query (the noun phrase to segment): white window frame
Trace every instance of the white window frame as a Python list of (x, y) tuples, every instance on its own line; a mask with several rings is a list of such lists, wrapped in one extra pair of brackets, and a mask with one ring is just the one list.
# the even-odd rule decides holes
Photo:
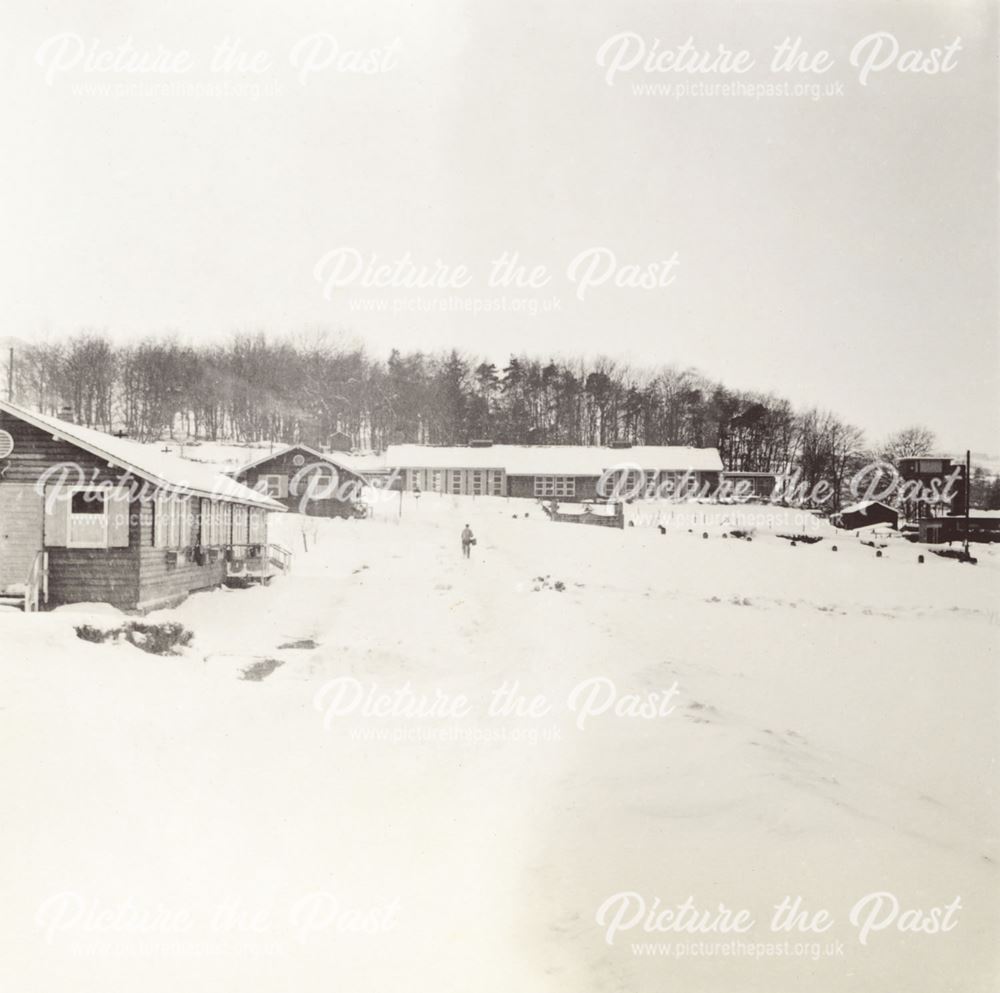
[(233, 544), (242, 545), (249, 543), (249, 508), (244, 505), (235, 505), (233, 508), (233, 529), (240, 531)]
[(202, 513), (202, 524), (201, 545), (206, 548), (217, 547), (223, 545), (222, 536), (223, 524), (222, 501), (204, 498), (201, 505)]
[(228, 546), (232, 544), (233, 519), (233, 505), (227, 501), (220, 503), (221, 509), (222, 530), (221, 539), (222, 546)]
[[(66, 548), (109, 548), (109, 508), (111, 491), (109, 487), (98, 485), (73, 486), (70, 491), (70, 498), (67, 502)], [(92, 522), (99, 516), (103, 519), (103, 540), (98, 542), (94, 540), (80, 541), (73, 541), (73, 522), (75, 517), (86, 518)], [(74, 515), (72, 511), (73, 497), (78, 493), (92, 493), (99, 492), (103, 499), (103, 515), (89, 514)]]
[(534, 496), (541, 498), (575, 497), (576, 493), (575, 486), (577, 478), (570, 476), (544, 475), (535, 475), (534, 480)]
[(160, 492), (155, 495), (153, 547), (172, 549), (178, 549), (185, 546), (185, 537), (190, 538), (189, 521), (185, 520), (188, 510), (189, 498), (170, 492)]
[(266, 537), (266, 521), (265, 512), (259, 508), (249, 508), (248, 514), (249, 520), (248, 526), (249, 544), (254, 545), (261, 545), (265, 543)]
[(259, 477), (255, 488), (257, 491), (275, 499), (282, 499), (280, 495), (282, 487), (281, 481), (284, 477), (284, 474), (277, 473), (275, 474), (264, 474)]

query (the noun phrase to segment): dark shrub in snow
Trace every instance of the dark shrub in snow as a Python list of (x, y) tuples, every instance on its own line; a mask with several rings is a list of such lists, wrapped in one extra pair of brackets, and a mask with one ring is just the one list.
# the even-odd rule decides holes
[(160, 655), (171, 655), (178, 654), (176, 649), (186, 647), (193, 638), (193, 632), (185, 628), (179, 622), (170, 622), (155, 624), (147, 624), (140, 622), (128, 622), (122, 629), (125, 640), (149, 653)]
[(75, 627), (75, 631), (78, 637), (86, 641), (94, 643), (102, 643), (106, 641), (117, 634), (117, 629), (112, 629), (108, 630), (97, 628), (88, 624), (84, 624)]
[(794, 544), (799, 542), (807, 544), (811, 544), (823, 540), (821, 536), (800, 534), (789, 535), (785, 534), (779, 534), (776, 536), (790, 541)]
[(186, 647), (193, 638), (193, 632), (176, 622), (168, 622), (152, 624), (136, 621), (131, 621), (114, 628), (102, 629), (86, 624), (75, 627), (78, 638), (95, 643), (102, 643), (112, 640), (122, 639), (146, 652), (159, 655), (175, 655), (180, 653), (176, 649)]
[(253, 681), (260, 681), (270, 674), (277, 668), (284, 664), (282, 660), (271, 658), (267, 658), (256, 662), (242, 671), (240, 678), (244, 680)]
[(961, 562), (967, 562), (971, 564), (977, 564), (978, 560), (974, 557), (961, 550), (952, 549), (930, 549), (935, 554), (942, 557), (955, 559)]

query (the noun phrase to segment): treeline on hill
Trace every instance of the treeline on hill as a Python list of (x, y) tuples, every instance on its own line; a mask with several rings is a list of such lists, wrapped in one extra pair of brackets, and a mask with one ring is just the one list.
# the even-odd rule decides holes
[[(15, 400), (55, 414), (68, 403), (81, 423), (148, 441), (168, 436), (220, 440), (325, 443), (335, 431), (345, 433), (355, 448), (381, 450), (391, 443), (463, 444), (474, 438), (517, 444), (605, 444), (616, 440), (635, 444), (719, 447), (726, 468), (753, 471), (800, 471), (800, 481), (809, 487), (825, 479), (839, 493), (846, 479), (871, 456), (862, 432), (827, 411), (797, 411), (782, 397), (731, 390), (695, 371), (674, 368), (634, 369), (604, 358), (591, 363), (512, 356), (504, 367), (456, 353), (393, 352), (386, 361), (371, 357), (360, 347), (343, 348), (323, 335), (278, 340), (262, 334), (238, 334), (221, 344), (189, 345), (168, 337), (122, 346), (100, 333), (85, 332), (64, 341), (28, 346), (14, 358)], [(924, 453), (933, 446), (933, 436), (921, 428), (901, 432), (876, 450), (881, 458)]]

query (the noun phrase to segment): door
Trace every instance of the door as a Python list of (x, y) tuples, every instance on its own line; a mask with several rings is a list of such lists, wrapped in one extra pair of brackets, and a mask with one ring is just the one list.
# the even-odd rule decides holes
[(0, 480), (0, 593), (10, 586), (23, 586), (36, 555), (42, 550), (43, 498), (31, 483), (13, 483)]

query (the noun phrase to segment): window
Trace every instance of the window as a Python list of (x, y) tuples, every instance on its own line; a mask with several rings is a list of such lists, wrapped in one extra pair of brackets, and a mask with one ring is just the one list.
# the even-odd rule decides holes
[(557, 476), (535, 476), (534, 481), (534, 496), (539, 497), (575, 497), (575, 477)]
[(201, 499), (199, 502), (200, 517), (199, 524), (199, 537), (198, 544), (203, 547), (211, 545), (212, 529), (211, 501), (207, 499)]
[(335, 496), (338, 479), (333, 468), (326, 465), (314, 464), (297, 473), (290, 486), (290, 491), (293, 495), (306, 497), (315, 500), (329, 499)]
[(462, 470), (451, 470), (451, 494), (460, 494), (463, 492), (462, 487)]
[(409, 472), (409, 489), (414, 490), (418, 490), (422, 489), (422, 471), (417, 469), (411, 469)]
[(69, 510), (67, 547), (84, 548), (103, 548), (108, 546), (108, 495), (106, 490), (79, 488), (72, 491)]
[(484, 472), (481, 470), (472, 470), (472, 493), (475, 495), (481, 495), (484, 491)]
[(204, 499), (202, 503), (202, 518), (201, 545), (207, 547), (219, 546), (226, 543), (222, 502)]
[(171, 548), (185, 547), (190, 541), (189, 500), (177, 494), (167, 493), (160, 493), (156, 496), (153, 508), (153, 542), (156, 547)]
[(442, 472), (439, 470), (433, 470), (431, 473), (431, 483), (430, 488), (435, 492), (442, 492)]
[(194, 511), (194, 500), (187, 497), (175, 497), (179, 522), (178, 543), (180, 547), (191, 547), (194, 543), (195, 526)]
[(490, 495), (499, 496), (503, 495), (503, 470), (491, 470), (489, 475), (490, 483)]
[(232, 540), (234, 544), (246, 544), (248, 541), (248, 508), (244, 506), (238, 505), (232, 508)]
[(228, 503), (221, 504), (222, 512), (222, 532), (220, 536), (220, 543), (224, 545), (228, 545), (232, 543), (233, 504)]
[(249, 510), (249, 544), (260, 544), (264, 543), (266, 534), (266, 521), (264, 511), (254, 508)]
[(260, 475), (256, 487), (257, 491), (262, 493), (270, 497), (280, 499), (288, 496), (288, 477), (280, 474)]

